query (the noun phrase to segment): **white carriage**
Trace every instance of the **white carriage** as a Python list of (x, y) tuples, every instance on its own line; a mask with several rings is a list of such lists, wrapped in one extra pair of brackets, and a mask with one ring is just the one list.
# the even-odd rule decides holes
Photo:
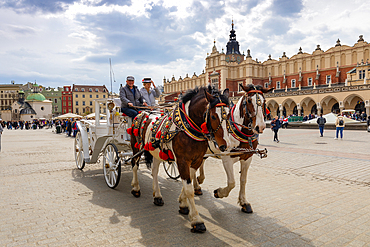
[[(95, 105), (95, 120), (83, 119), (77, 122), (79, 131), (75, 139), (75, 160), (78, 169), (82, 170), (86, 164), (97, 163), (99, 159), (102, 155), (104, 176), (106, 183), (110, 188), (115, 188), (119, 182), (121, 174), (121, 165), (131, 165), (131, 159), (134, 158), (129, 137), (126, 130), (131, 126), (131, 118), (126, 116), (120, 112), (120, 108), (121, 102), (119, 98), (99, 99), (94, 101)], [(178, 178), (179, 174), (176, 163), (164, 163), (164, 167), (168, 175), (174, 179)], [(106, 119), (100, 119), (100, 114), (104, 112), (105, 107)], [(142, 155), (141, 151), (134, 156)]]

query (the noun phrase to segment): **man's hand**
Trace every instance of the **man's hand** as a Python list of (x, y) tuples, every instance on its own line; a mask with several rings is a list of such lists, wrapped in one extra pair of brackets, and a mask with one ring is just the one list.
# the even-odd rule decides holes
[(128, 103), (129, 108), (130, 107), (133, 107), (133, 104), (132, 103)]
[(156, 87), (153, 81), (151, 79), (151, 82), (154, 88), (156, 88)]

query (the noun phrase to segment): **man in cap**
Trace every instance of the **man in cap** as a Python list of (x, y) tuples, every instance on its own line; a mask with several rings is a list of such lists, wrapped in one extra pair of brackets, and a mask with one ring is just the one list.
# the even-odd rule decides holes
[[(152, 78), (145, 78), (142, 80), (143, 86), (144, 87), (140, 89), (140, 92), (144, 98), (148, 106), (155, 106), (155, 98), (158, 98), (161, 94), (161, 93), (154, 83), (151, 79)], [(153, 85), (153, 89), (151, 89), (151, 85)]]
[(120, 89), (121, 111), (128, 116), (133, 118), (138, 114), (138, 110), (134, 107), (136, 106), (140, 106), (142, 105), (147, 106), (147, 104), (144, 99), (137, 87), (137, 86), (134, 85), (135, 80), (133, 76), (127, 76), (126, 82), (125, 86), (120, 88)]

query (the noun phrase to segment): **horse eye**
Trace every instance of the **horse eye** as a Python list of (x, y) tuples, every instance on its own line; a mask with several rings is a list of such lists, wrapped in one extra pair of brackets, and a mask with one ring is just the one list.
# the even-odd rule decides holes
[(211, 116), (212, 119), (215, 120), (216, 120), (216, 117), (215, 116)]
[(248, 102), (248, 103), (252, 103), (251, 99), (249, 97)]

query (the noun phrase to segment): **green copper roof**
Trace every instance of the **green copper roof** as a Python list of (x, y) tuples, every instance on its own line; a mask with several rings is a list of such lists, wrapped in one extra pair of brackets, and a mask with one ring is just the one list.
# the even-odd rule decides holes
[(26, 99), (28, 101), (42, 101), (46, 100), (45, 96), (40, 93), (32, 93), (28, 95)]

